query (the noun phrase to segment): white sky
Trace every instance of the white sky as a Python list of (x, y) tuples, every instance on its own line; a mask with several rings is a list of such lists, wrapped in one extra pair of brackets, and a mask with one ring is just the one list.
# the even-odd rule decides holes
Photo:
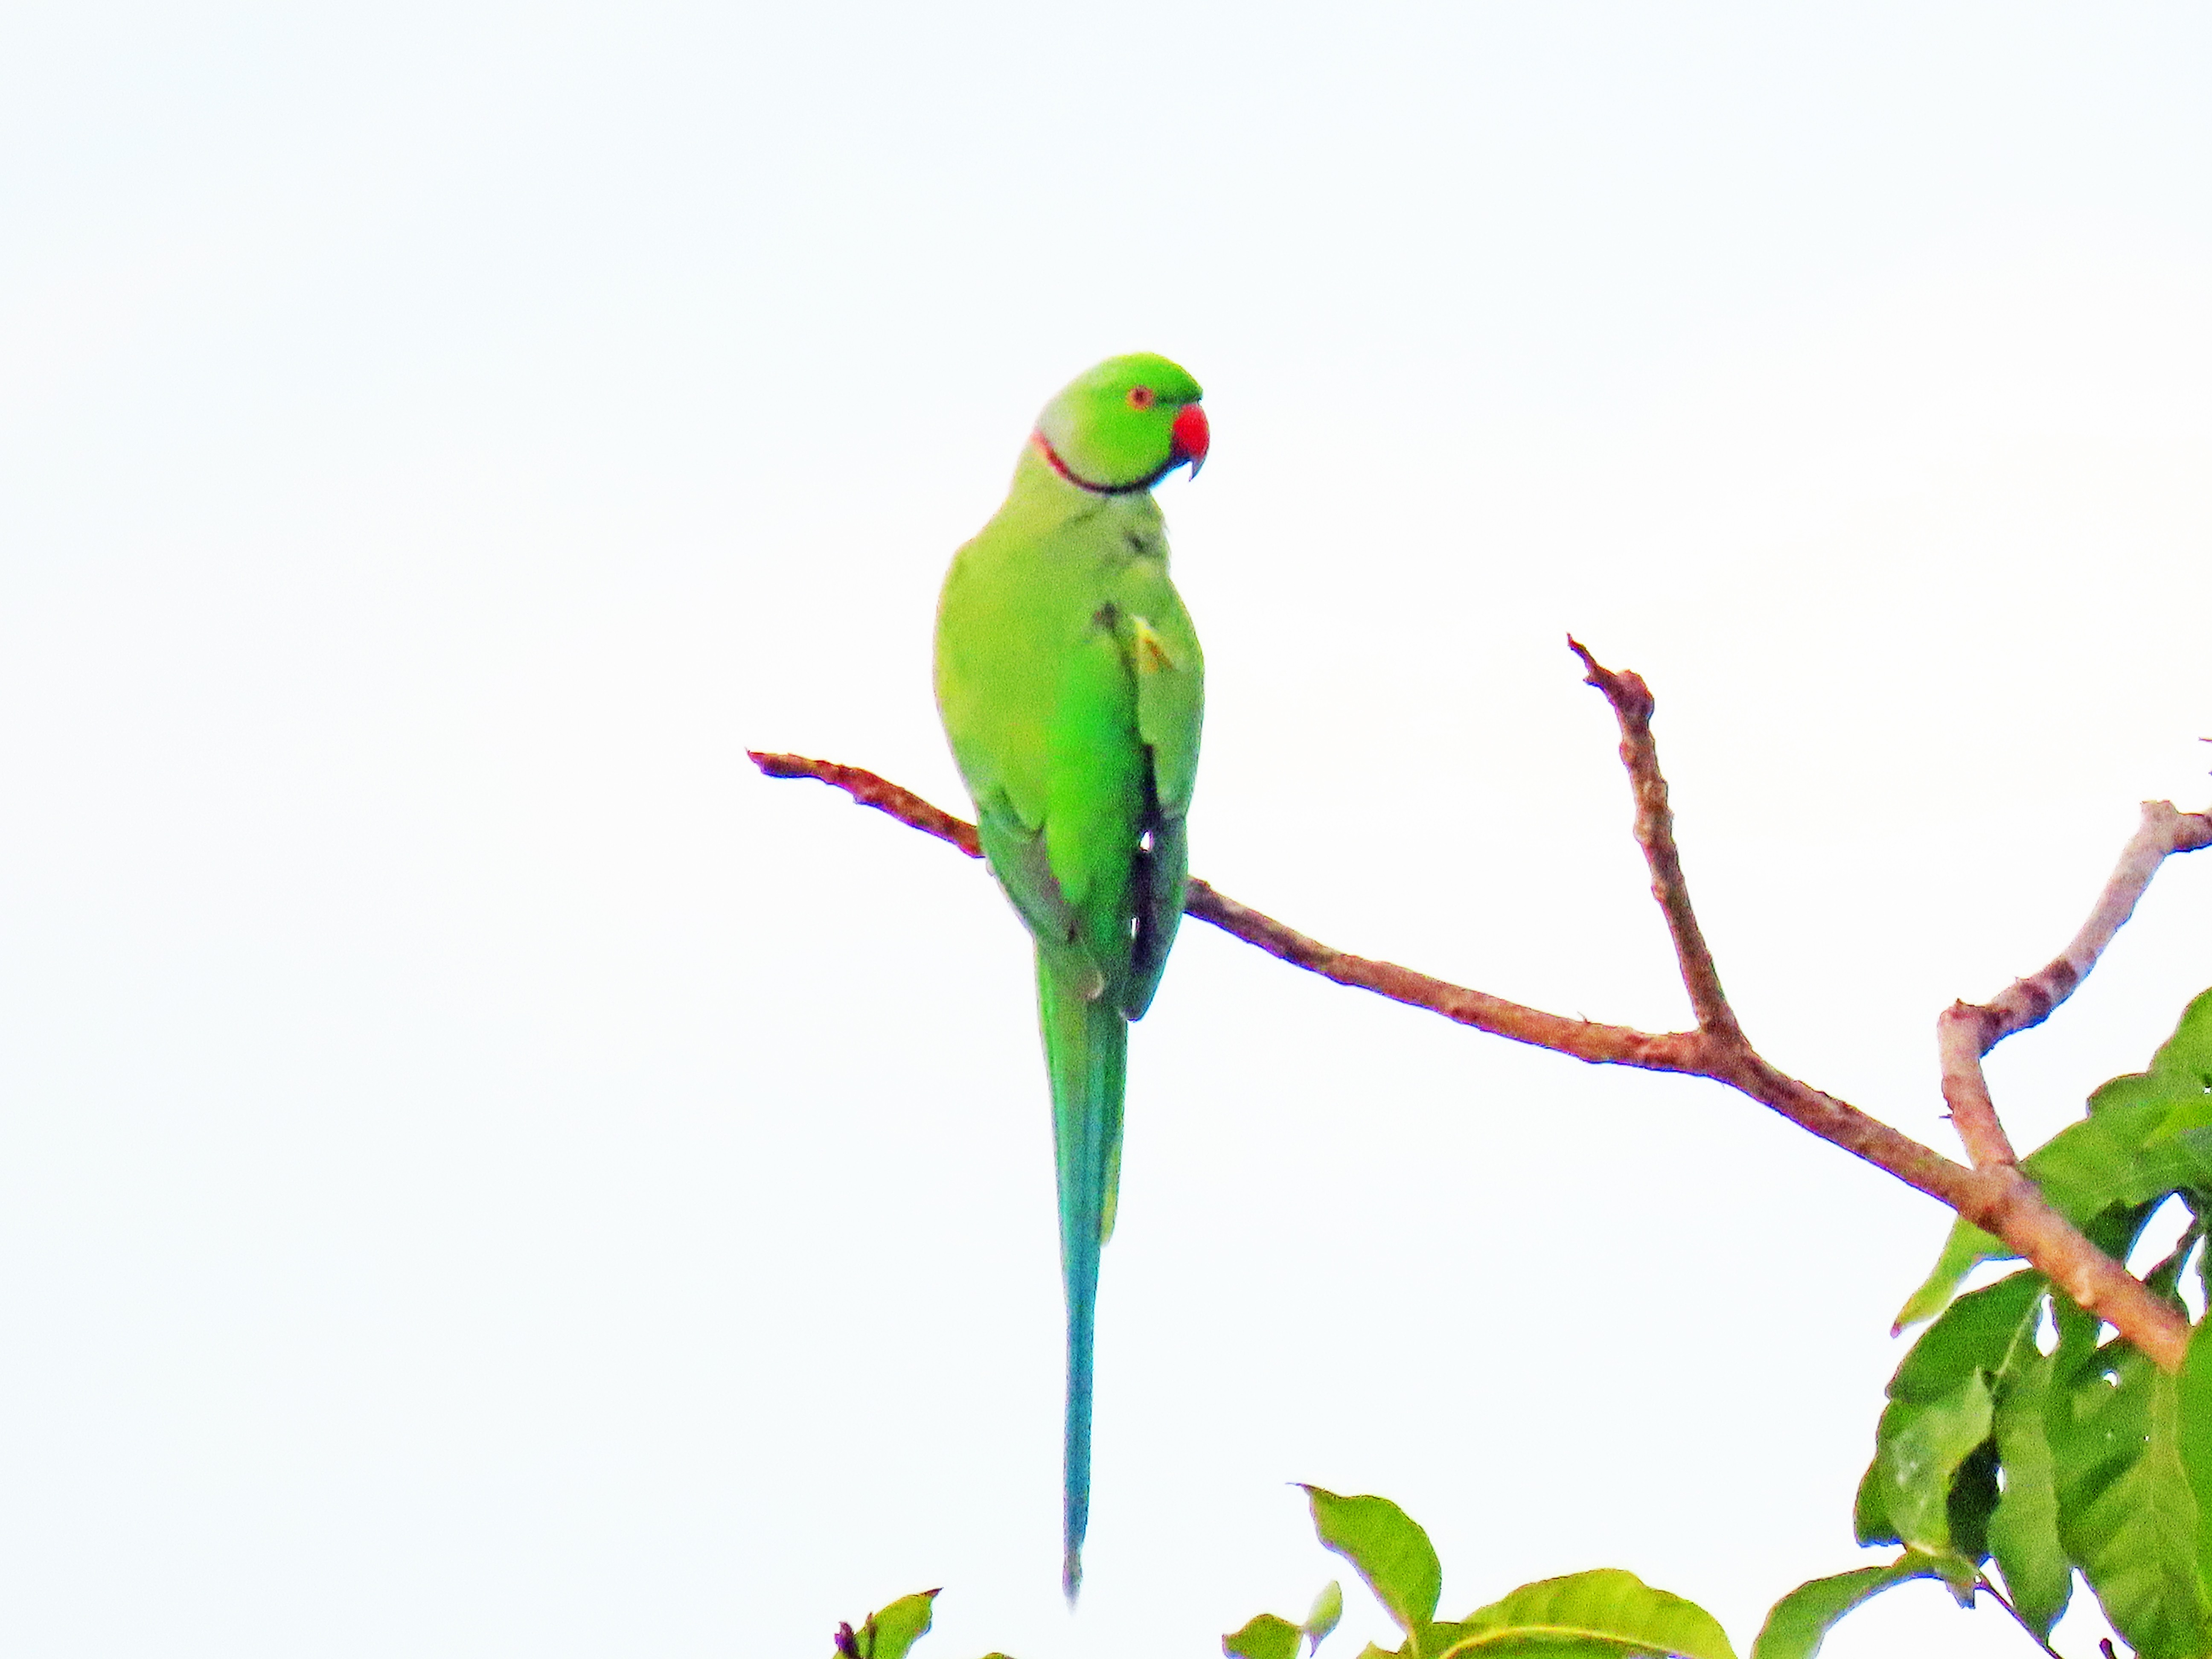
[[(1047, 1121), (1019, 929), (975, 866), (811, 785), (757, 781), (747, 744), (848, 759), (959, 804), (927, 690), (931, 605), (950, 551), (989, 514), (1036, 406), (1108, 351), (1165, 350), (1207, 385), (1214, 460), (1162, 492), (1212, 682), (1194, 867), (1319, 936), (1559, 1010), (1666, 1027), (1684, 1013), (1632, 844), (1608, 716), (1562, 647), (1566, 629), (1653, 681), (1690, 874), (1746, 1024), (1777, 1061), (1950, 1151), (1931, 1065), (1935, 1013), (2040, 963), (2075, 927), (2147, 796), (2205, 803), (2212, 571), (2212, 21), (2168, 5), (738, 6), (8, 7), (0, 55), (0, 1650), (29, 1656), (807, 1655), (872, 1605), (942, 1583), (936, 1658), (1199, 1654), (1261, 1607), (1295, 1615), (1331, 1571), (1286, 1481), (1394, 1495), (1437, 1540), (1453, 1613), (1537, 1575), (1616, 1564), (1713, 1607), (1746, 1652), (1767, 1603), (1805, 1577), (1856, 1565), (1848, 1510), (1896, 1346), (1884, 1333), (1944, 1231), (1936, 1206), (1716, 1086), (1582, 1067), (1322, 984), (1194, 924), (1135, 1043), (1121, 1224), (1105, 1262), (1090, 1586), (1072, 1621), (1057, 1597), (1060, 1331)], [(2040, 1141), (2105, 1075), (2138, 1066), (2211, 971), (2212, 864), (2179, 864), (2075, 1005), (1992, 1062), (2015, 1139)], [(1843, 1628), (1830, 1656), (2025, 1653), (2018, 1632), (1917, 1586)], [(1382, 1626), (1355, 1591), (1340, 1655)]]

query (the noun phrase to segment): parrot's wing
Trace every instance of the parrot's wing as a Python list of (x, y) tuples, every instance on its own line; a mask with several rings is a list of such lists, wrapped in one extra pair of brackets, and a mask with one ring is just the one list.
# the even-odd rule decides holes
[(978, 837), (991, 869), (1036, 940), (1044, 959), (1077, 995), (1087, 1000), (1097, 997), (1104, 987), (1104, 973), (1082, 940), (1080, 924), (1051, 868), (1042, 828), (1024, 825), (1003, 789), (982, 797), (978, 802)]
[(1203, 663), (1195, 630), (1164, 572), (1156, 581), (1143, 581), (1124, 612), (1125, 647), (1135, 683), (1138, 731), (1151, 763), (1144, 849), (1139, 859), (1132, 963), (1121, 1009), (1129, 1019), (1142, 1018), (1154, 995), (1182, 914), (1188, 866), (1186, 818), (1194, 780), (1202, 718)]
[(1198, 761), (1203, 703), (1203, 660), (1195, 631), (1172, 587), (1162, 577), (1152, 592), (1138, 596), (1153, 602), (1125, 609), (1129, 637), (1127, 647), (1136, 681), (1138, 732), (1152, 754), (1154, 789), (1159, 809), (1166, 816), (1179, 819), (1188, 812)]
[(1186, 819), (1158, 815), (1150, 823), (1151, 847), (1139, 856), (1137, 870), (1137, 904), (1130, 975), (1121, 1004), (1122, 1015), (1132, 1021), (1144, 1017), (1157, 989), (1183, 911), (1188, 868)]

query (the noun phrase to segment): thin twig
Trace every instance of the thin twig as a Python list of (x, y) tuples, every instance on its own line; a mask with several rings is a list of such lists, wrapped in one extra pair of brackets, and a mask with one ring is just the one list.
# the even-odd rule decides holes
[(747, 750), (748, 757), (764, 775), (773, 779), (813, 778), (846, 791), (858, 805), (872, 807), (951, 844), (973, 860), (982, 857), (975, 826), (941, 810), (915, 793), (864, 769), (788, 754)]
[(2212, 846), (2212, 815), (2180, 813), (2169, 801), (2144, 802), (2140, 823), (2086, 922), (2062, 953), (2034, 975), (2018, 981), (1984, 1005), (1956, 1002), (1938, 1018), (1937, 1037), (1942, 1091), (1961, 1141), (1977, 1167), (2012, 1164), (2016, 1158), (1995, 1109), (1981, 1061), (2004, 1038), (2041, 1023), (2080, 986), (2133, 912), (2144, 890), (2168, 856)]
[(1692, 906), (1674, 836), (1667, 783), (1660, 769), (1650, 722), (1656, 702), (1645, 682), (1632, 671), (1613, 672), (1602, 665), (1571, 635), (1567, 643), (1586, 667), (1586, 682), (1603, 692), (1614, 712), (1621, 732), (1620, 756), (1629, 775), (1636, 805), (1633, 834), (1646, 859), (1651, 878), (1651, 890), (1666, 918), (1682, 980), (1702, 1032), (1724, 1042), (1743, 1042), (1742, 1036)]
[[(2008, 1161), (1968, 1169), (1855, 1107), (1780, 1072), (1750, 1047), (1731, 1012), (1688, 897), (1649, 721), (1656, 702), (1641, 678), (1605, 669), (1576, 644), (1591, 679), (1613, 705), (1623, 731), (1621, 752), (1637, 795), (1637, 830), (1699, 1025), (1696, 1031), (1655, 1033), (1553, 1014), (1401, 966), (1338, 951), (1192, 878), (1185, 911), (1280, 959), (1332, 980), (1491, 1033), (1587, 1061), (1705, 1077), (1724, 1084), (1948, 1206), (2046, 1274), (2083, 1310), (2112, 1324), (2166, 1370), (2179, 1369), (2189, 1333), (2183, 1318), (2049, 1206), (2033, 1182)], [(817, 779), (974, 857), (978, 855), (974, 827), (902, 787), (862, 769), (789, 754), (750, 753), (767, 776)]]

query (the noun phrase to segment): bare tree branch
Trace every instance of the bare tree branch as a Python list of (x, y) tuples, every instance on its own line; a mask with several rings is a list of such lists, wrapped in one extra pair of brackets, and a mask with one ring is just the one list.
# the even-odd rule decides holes
[(1585, 683), (1598, 688), (1611, 703), (1621, 731), (1620, 758), (1629, 775), (1636, 805), (1633, 834), (1646, 859), (1651, 877), (1651, 890), (1667, 920), (1682, 980), (1701, 1031), (1716, 1040), (1741, 1042), (1743, 1037), (1719, 979), (1718, 971), (1693, 912), (1674, 834), (1668, 787), (1660, 769), (1650, 724), (1656, 702), (1644, 681), (1631, 670), (1616, 672), (1599, 665), (1589, 652), (1570, 635), (1567, 643), (1587, 668)]
[[(1988, 1119), (2004, 1155), (1987, 1158), (1968, 1139), (1975, 1168), (1961, 1165), (1855, 1107), (1782, 1073), (1753, 1049), (1732, 1012), (1689, 899), (1650, 724), (1656, 701), (1638, 675), (1607, 670), (1571, 639), (1592, 684), (1607, 696), (1622, 730), (1620, 752), (1636, 799), (1635, 829), (1698, 1024), (1694, 1031), (1654, 1033), (1549, 1013), (1393, 963), (1340, 951), (1231, 898), (1195, 877), (1188, 883), (1185, 911), (1281, 960), (1330, 979), (1500, 1036), (1588, 1061), (1705, 1077), (1724, 1084), (1950, 1207), (2047, 1275), (2081, 1307), (2112, 1325), (2165, 1370), (2179, 1370), (2189, 1337), (2185, 1321), (2055, 1211), (2016, 1165), (1990, 1111)], [(2166, 854), (2212, 844), (2212, 819), (2179, 814), (2166, 805), (2152, 808), (2089, 923), (2058, 961), (1966, 1018), (1943, 1018), (1973, 1036), (1972, 1076), (1979, 1081), (1979, 1055), (2003, 1036), (2040, 1020), (2077, 984), (2126, 917)], [(974, 827), (871, 771), (794, 755), (748, 752), (765, 775), (815, 779), (844, 790), (854, 799), (979, 857)], [(1984, 1022), (1997, 1034), (1981, 1041)]]
[(1428, 1011), (1486, 1032), (1596, 1064), (1613, 1064), (1672, 1072), (1696, 1071), (1699, 1037), (1696, 1032), (1656, 1034), (1546, 1012), (1388, 962), (1358, 957), (1322, 943), (1224, 895), (1195, 877), (1189, 881), (1185, 911), (1284, 961), (1337, 982)]
[[(1963, 1022), (1938, 1024), (1945, 1047), (1944, 1090), (1975, 1167), (1971, 1173), (1879, 1121), (1778, 1072), (1753, 1050), (1733, 1014), (1690, 899), (1650, 726), (1656, 700), (1639, 675), (1607, 669), (1571, 635), (1568, 642), (1613, 709), (1622, 734), (1620, 754), (1636, 799), (1635, 837), (1643, 850), (1707, 1050), (1697, 1072), (1727, 1084), (1946, 1203), (2042, 1269), (2081, 1306), (2114, 1324), (2167, 1370), (2178, 1370), (2187, 1344), (2186, 1323), (2049, 1206), (2021, 1171), (1990, 1103), (1978, 1061), (1997, 1036), (1967, 1052), (1972, 1091), (1954, 1092), (1951, 1060)], [(2130, 844), (2099, 908), (2063, 957), (2036, 977), (2062, 987), (2054, 994), (2012, 988), (2021, 1028), (2045, 1017), (2079, 979), (2124, 921), (2159, 863), (2189, 831), (2169, 804), (2161, 815), (2147, 805), (2144, 827)]]
[(2016, 1158), (1996, 1110), (1980, 1061), (2000, 1041), (2042, 1022), (2079, 987), (2128, 919), (2163, 861), (2172, 854), (2212, 847), (2212, 815), (2180, 813), (2169, 801), (2144, 802), (2141, 822), (2084, 925), (2061, 954), (2037, 973), (2017, 981), (1984, 1005), (1956, 1002), (1938, 1018), (1937, 1034), (1942, 1091), (1966, 1152), (1978, 1167), (2013, 1164)]
[(864, 769), (788, 754), (747, 750), (748, 757), (764, 775), (774, 779), (813, 778), (846, 791), (857, 804), (872, 807), (951, 844), (973, 860), (982, 858), (976, 827), (946, 812), (910, 791)]

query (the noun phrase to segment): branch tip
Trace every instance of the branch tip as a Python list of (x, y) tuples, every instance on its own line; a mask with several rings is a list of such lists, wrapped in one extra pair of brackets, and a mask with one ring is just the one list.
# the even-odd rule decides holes
[(749, 750), (746, 755), (765, 776), (774, 779), (810, 778), (845, 791), (857, 805), (872, 807), (957, 848), (972, 859), (982, 857), (975, 826), (942, 810), (915, 793), (865, 769), (791, 754)]
[(1613, 671), (1601, 665), (1585, 647), (1570, 633), (1567, 643), (1586, 668), (1584, 683), (1601, 690), (1624, 723), (1647, 724), (1656, 708), (1656, 699), (1645, 681), (1632, 670)]

